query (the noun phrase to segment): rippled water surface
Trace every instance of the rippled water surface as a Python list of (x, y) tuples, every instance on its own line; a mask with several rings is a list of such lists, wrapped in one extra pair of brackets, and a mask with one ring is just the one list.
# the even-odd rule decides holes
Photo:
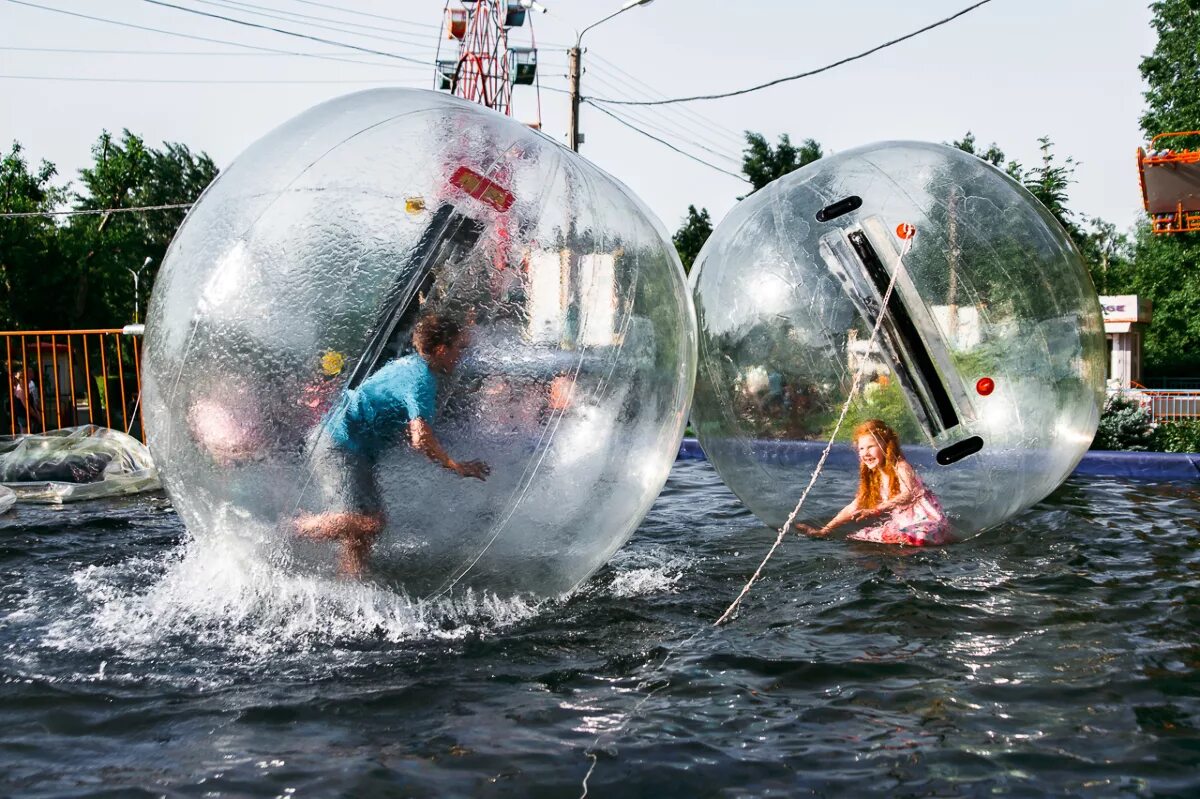
[(249, 563), (232, 547), (199, 551), (161, 495), (56, 509), (23, 507), (0, 520), (0, 796), (579, 796), (594, 750), (597, 764), (587, 783), (590, 796), (1200, 796), (1200, 487), (1077, 478), (1003, 529), (942, 551), (907, 551), (839, 541), (791, 540), (780, 550), (734, 624), (716, 631), (710, 625), (736, 594), (774, 538), (723, 487), (706, 462), (680, 462), (650, 515), (630, 543), (574, 597), (540, 604), (467, 596), (448, 606), (422, 607), (368, 586), (289, 575)]

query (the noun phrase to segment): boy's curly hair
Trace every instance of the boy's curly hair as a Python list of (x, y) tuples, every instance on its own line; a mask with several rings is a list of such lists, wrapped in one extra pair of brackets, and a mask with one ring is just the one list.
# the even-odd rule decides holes
[(424, 352), (430, 352), (438, 346), (450, 346), (460, 339), (465, 332), (463, 326), (456, 320), (448, 316), (439, 314), (430, 314), (423, 317), (416, 326), (413, 336), (413, 341), (419, 351)]

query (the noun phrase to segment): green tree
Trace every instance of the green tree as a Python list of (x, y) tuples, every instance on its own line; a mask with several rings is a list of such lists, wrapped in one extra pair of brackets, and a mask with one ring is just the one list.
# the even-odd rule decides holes
[(799, 148), (791, 143), (789, 135), (785, 133), (780, 136), (778, 143), (774, 148), (761, 133), (747, 131), (745, 135), (747, 144), (743, 154), (743, 163), (742, 170), (753, 186), (754, 190), (761, 189), (776, 179), (820, 158), (823, 156), (821, 145), (811, 138), (805, 139)]
[(680, 256), (685, 272), (689, 272), (697, 256), (713, 230), (711, 219), (709, 213), (705, 207), (697, 211), (694, 205), (689, 205), (687, 215), (683, 223), (673, 236), (673, 241)]
[(1077, 164), (1071, 156), (1059, 162), (1053, 150), (1054, 146), (1049, 136), (1040, 137), (1041, 163), (1027, 170), (1019, 161), (1007, 158), (1005, 154), (994, 142), (985, 150), (980, 149), (972, 132), (968, 131), (961, 140), (952, 142), (952, 146), (976, 156), (1002, 170), (1032, 193), (1056, 217), (1082, 251), (1085, 233), (1073, 220), (1074, 212), (1068, 208), (1068, 187), (1074, 180), (1074, 174)]
[[(55, 309), (70, 286), (71, 275), (64, 269), (59, 226), (50, 215), (0, 219), (0, 325), (8, 329), (56, 326)], [(44, 160), (35, 170), (28, 166), (19, 143), (14, 142), (10, 151), (0, 159), (0, 213), (47, 213), (65, 201), (65, 191), (52, 183), (56, 173), (54, 165)]]
[(1079, 246), (1083, 238), (1083, 232), (1072, 218), (1074, 214), (1068, 207), (1068, 187), (1074, 180), (1074, 174), (1077, 164), (1071, 156), (1058, 163), (1053, 150), (1053, 143), (1047, 135), (1039, 138), (1041, 154), (1041, 164), (1026, 170), (1016, 161), (1011, 161), (1007, 170), (1015, 177), (1049, 210), (1068, 232)]
[[(756, 192), (778, 178), (823, 157), (822, 146), (812, 138), (806, 139), (798, 147), (793, 145), (788, 134), (781, 134), (777, 145), (772, 146), (761, 133), (747, 131), (742, 170)], [(691, 204), (684, 222), (674, 235), (673, 239), (686, 271), (690, 269), (701, 248), (714, 229), (707, 209), (696, 210)]]
[(1090, 271), (1094, 285), (1099, 294), (1120, 294), (1132, 291), (1132, 275), (1134, 251), (1134, 243), (1128, 234), (1119, 231), (1114, 224), (1099, 218), (1093, 218), (1088, 223), (1088, 228), (1083, 231), (1083, 237), (1080, 247)]
[(1006, 161), (1005, 153), (999, 148), (995, 142), (991, 143), (986, 150), (981, 150), (977, 147), (975, 135), (969, 130), (962, 139), (952, 142), (951, 145), (970, 154), (974, 155), (1000, 169), (1004, 169)]
[[(1172, 375), (1200, 373), (1200, 234), (1153, 235), (1144, 223), (1137, 235), (1129, 290), (1152, 299), (1154, 317), (1145, 342), (1144, 367), (1150, 375)], [(1151, 4), (1152, 24), (1159, 36), (1153, 52), (1141, 60), (1140, 71), (1148, 85), (1144, 96), (1148, 106), (1140, 121), (1147, 140), (1160, 133), (1200, 130), (1200, 20), (1200, 0), (1160, 0)]]
[[(141, 280), (142, 304), (171, 239), (186, 212), (182, 209), (142, 212), (121, 212), (75, 216), (64, 231), (65, 249), (72, 254), (75, 285), (69, 297), (66, 323), (75, 326), (109, 326), (132, 320), (134, 302), (132, 281), (128, 269), (138, 267), (149, 257), (151, 265)], [(184, 145), (167, 143), (162, 151), (146, 147), (142, 139), (125, 129), (119, 141), (105, 130), (92, 148), (94, 163), (79, 172), (83, 190), (76, 193), (76, 210), (114, 209), (191, 203), (217, 174), (216, 166), (206, 154), (195, 155)]]
[(1158, 34), (1158, 41), (1152, 53), (1142, 59), (1139, 69), (1148, 86), (1144, 96), (1148, 106), (1140, 121), (1147, 138), (1166, 132), (1178, 132), (1200, 129), (1200, 18), (1200, 0), (1159, 0), (1150, 4), (1153, 15), (1151, 24)]

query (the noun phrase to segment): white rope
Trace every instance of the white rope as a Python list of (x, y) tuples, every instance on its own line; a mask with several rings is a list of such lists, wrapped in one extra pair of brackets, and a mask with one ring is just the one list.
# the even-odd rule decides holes
[[(730, 619), (736, 612), (742, 601), (759, 578), (765, 566), (782, 543), (821, 472), (856, 394), (869, 360), (863, 357), (854, 375), (850, 390), (834, 428), (805, 489), (795, 507), (784, 524), (779, 530), (775, 541), (750, 579), (745, 585), (737, 597), (713, 625), (720, 626)], [(868, 342), (868, 352), (876, 339), (886, 314), (889, 301), (903, 267), (903, 259), (911, 246), (914, 231), (908, 237), (898, 258), (890, 281), (881, 301), (880, 313)]]
[[(720, 626), (730, 618), (759, 576), (768, 561), (781, 544), (821, 472), (851, 405), (867, 365), (868, 358), (863, 358), (853, 378), (849, 395), (842, 409), (829, 440), (810, 479), (793, 511), (779, 532), (774, 543), (761, 563), (735, 600), (713, 626)], [(910, 227), (910, 232), (897, 259), (891, 279), (882, 299), (880, 313), (868, 343), (868, 350), (877, 337), (892, 294), (903, 267), (903, 259), (910, 249), (915, 231)], [(588, 782), (598, 764), (597, 748), (606, 733), (599, 733), (585, 754), (591, 762), (581, 784), (582, 792), (579, 799), (586, 799), (589, 791)], [(669, 685), (669, 681), (662, 683), (645, 694), (625, 716), (621, 723), (607, 733), (610, 736), (624, 728), (637, 714), (641, 707), (660, 691)], [(700, 628), (675, 648), (679, 650), (702, 634), (708, 628)], [(652, 670), (651, 676), (663, 670), (673, 655), (674, 649)], [(647, 684), (644, 679), (638, 686)]]

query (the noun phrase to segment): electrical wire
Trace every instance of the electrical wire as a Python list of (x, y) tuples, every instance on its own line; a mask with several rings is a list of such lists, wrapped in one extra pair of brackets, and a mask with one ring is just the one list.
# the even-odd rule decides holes
[[(648, 119), (644, 116), (625, 110), (624, 115), (626, 119), (639, 124), (651, 130), (656, 131), (665, 136), (679, 140), (687, 144), (731, 163), (737, 167), (741, 166), (741, 158), (730, 156), (728, 150), (718, 150), (690, 137), (690, 132), (681, 130), (676, 127), (670, 127), (672, 120), (660, 120)], [(598, 75), (592, 77), (601, 82), (608, 83), (603, 77)]]
[(611, 111), (587, 98), (581, 98), (581, 102), (586, 103), (612, 118), (621, 124), (647, 137), (660, 143), (674, 151), (686, 157), (710, 168), (746, 183), (750, 182), (743, 176), (729, 171), (706, 161), (692, 154), (685, 151), (665, 140), (637, 127)]
[[(427, 48), (432, 51), (436, 47), (426, 40), (404, 39), (354, 31), (343, 27), (321, 24), (317, 22), (309, 22), (253, 9), (263, 7), (239, 2), (227, 2), (227, 0), (192, 0), (192, 2), (271, 19), (322, 30), (328, 30), (363, 38)], [(417, 35), (401, 31), (394, 31), (412, 36)]]
[[(274, 54), (309, 57), (346, 63), (399, 69), (401, 65), (364, 61), (332, 55), (322, 55), (284, 50), (190, 34), (89, 15), (21, 0), (5, 0), (9, 3), (112, 25), (198, 41), (225, 45)], [(414, 63), (426, 64), (418, 61)]]
[(784, 77), (746, 88), (722, 93), (681, 97), (649, 101), (627, 101), (594, 98), (599, 102), (615, 105), (653, 106), (725, 98), (747, 94), (780, 84), (816, 75), (833, 69), (839, 66), (858, 60), (946, 24), (992, 1), (980, 0), (979, 1), (951, 15), (905, 35), (881, 44), (860, 53), (839, 60), (818, 68), (794, 75)]
[(314, 85), (337, 84), (372, 85), (400, 85), (398, 81), (385, 79), (318, 79), (314, 80), (294, 79), (169, 79), (147, 78), (119, 78), (68, 76), (13, 75), (0, 73), (0, 79), (9, 80), (110, 83), (151, 84), (243, 85)]
[[(618, 81), (635, 95), (640, 94), (647, 95), (647, 99), (665, 99), (669, 96), (640, 78), (624, 69), (601, 53), (593, 53), (588, 51), (589, 60), (600, 61), (600, 70), (617, 73), (627, 79), (623, 80), (616, 74), (610, 76)], [(693, 121), (706, 125), (714, 135), (722, 135), (734, 141), (739, 149), (745, 145), (745, 131), (736, 131), (686, 105), (677, 105), (657, 109), (663, 113), (674, 113), (682, 117), (690, 117)], [(593, 63), (592, 70), (597, 67)]]
[[(257, 52), (159, 50), (67, 48), (4, 46), (0, 46), (0, 51), (8, 51), (38, 53), (56, 53), (100, 55), (197, 56), (251, 56), (255, 57), (274, 56), (301, 56), (308, 57), (330, 55), (334, 55), (339, 51), (303, 52), (287, 52), (279, 51)], [(414, 65), (386, 64), (387, 63), (362, 61), (357, 63), (384, 66), (394, 69), (414, 69), (419, 67)]]
[[(383, 56), (400, 60), (429, 66), (433, 66), (433, 62), (428, 62), (395, 53), (367, 48), (352, 44), (273, 27), (177, 5), (163, 0), (143, 0), (145, 3), (244, 26), (317, 42), (375, 55)], [(13, 3), (19, 0), (8, 0)]]
[(59, 211), (21, 212), (8, 212), (0, 213), (0, 218), (21, 218), (66, 216), (101, 215), (119, 213), (157, 211), (190, 208), (193, 203), (180, 203), (149, 206), (113, 208), (101, 209), (83, 209)]
[[(680, 139), (697, 148), (731, 162), (736, 166), (741, 167), (740, 152), (742, 145), (740, 141), (735, 145), (706, 136), (703, 128), (697, 128), (697, 123), (689, 119), (678, 119), (674, 117), (667, 117), (662, 110), (655, 108), (637, 108), (638, 114), (648, 114), (657, 115), (648, 119), (644, 116), (635, 115), (629, 108), (624, 111), (627, 118), (666, 135)], [(593, 80), (619, 89), (605, 73), (597, 72), (590, 75)], [(730, 152), (739, 153), (738, 157), (730, 156)]]
[[(252, 13), (269, 12), (276, 12), (291, 18), (314, 20), (318, 22), (326, 22), (374, 31), (396, 33), (409, 36), (429, 36), (425, 33), (417, 33), (413, 31), (396, 28), (383, 27), (375, 23), (371, 24), (358, 23), (340, 19), (306, 14), (286, 10), (271, 6), (266, 6), (245, 2), (241, 0), (211, 0), (225, 6), (243, 7)], [(204, 0), (193, 0), (193, 2), (204, 2)]]
[(437, 30), (440, 26), (429, 24), (406, 20), (394, 17), (379, 15), (361, 11), (309, 0), (292, 0), (292, 2), (301, 3), (305, 5), (313, 6), (335, 10), (350, 14), (410, 25), (416, 27), (431, 28)]

